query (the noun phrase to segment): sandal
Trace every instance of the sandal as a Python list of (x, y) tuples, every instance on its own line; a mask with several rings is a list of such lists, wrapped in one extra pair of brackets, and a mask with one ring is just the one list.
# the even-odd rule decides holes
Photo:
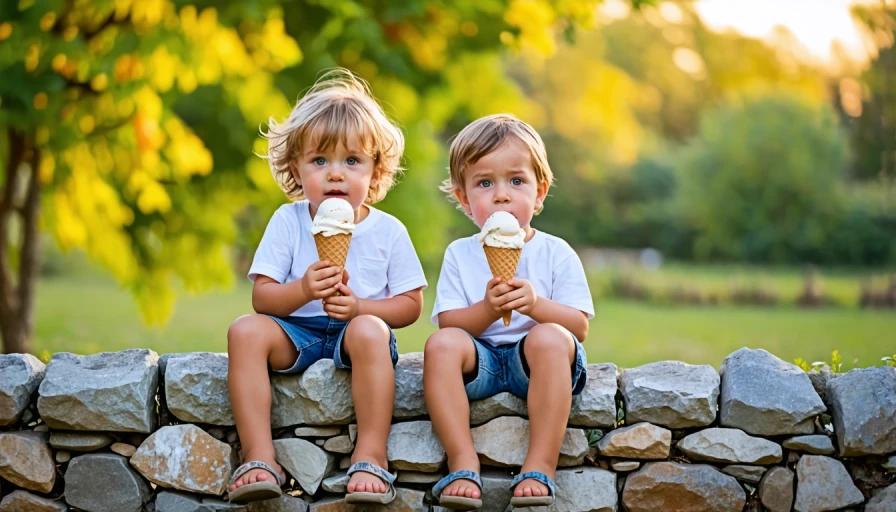
[(482, 500), (479, 498), (474, 498), (462, 496), (442, 496), (442, 491), (451, 483), (459, 479), (465, 479), (473, 481), (479, 487), (481, 495), (483, 485), (479, 474), (473, 471), (467, 470), (461, 470), (451, 473), (443, 478), (433, 487), (432, 492), (433, 496), (437, 497), (440, 506), (450, 509), (465, 511), (478, 509), (482, 507)]
[(549, 506), (553, 504), (556, 490), (554, 482), (548, 476), (543, 473), (535, 471), (518, 474), (513, 480), (510, 487), (511, 492), (521, 482), (526, 479), (533, 479), (547, 486), (549, 490), (549, 496), (532, 496), (528, 497), (524, 496), (513, 496), (510, 503), (515, 508), (541, 506)]
[(385, 493), (361, 492), (357, 492), (347, 493), (345, 497), (345, 503), (356, 504), (362, 503), (367, 504), (389, 504), (396, 496), (396, 491), (393, 484), (397, 476), (388, 472), (382, 468), (372, 463), (363, 461), (355, 463), (348, 469), (347, 474), (349, 476), (356, 472), (361, 471), (372, 474), (383, 480), (389, 487)]
[(276, 483), (266, 480), (246, 484), (228, 492), (228, 499), (230, 502), (241, 503), (273, 499), (281, 496), (282, 492), (281, 488), (285, 481), (285, 477), (280, 475), (269, 465), (261, 461), (249, 461), (238, 467), (231, 478), (231, 484), (251, 470), (256, 469), (262, 469), (272, 474), (276, 478)]

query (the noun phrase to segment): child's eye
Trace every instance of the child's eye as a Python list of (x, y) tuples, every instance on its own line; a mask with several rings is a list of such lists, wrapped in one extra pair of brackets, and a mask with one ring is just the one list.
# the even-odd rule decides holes
[(489, 180), (481, 180), (480, 182), (479, 180), (478, 186), (485, 188), (487, 188), (491, 186), (491, 181)]
[(523, 184), (523, 180), (520, 178), (516, 177), (511, 180), (511, 184), (517, 186), (521, 185)]
[(354, 157), (349, 157), (346, 161), (347, 164), (350, 165), (355, 165), (359, 163), (358, 159)]
[(314, 159), (313, 162), (316, 165), (324, 165), (326, 164), (326, 160), (322, 157), (318, 157)]

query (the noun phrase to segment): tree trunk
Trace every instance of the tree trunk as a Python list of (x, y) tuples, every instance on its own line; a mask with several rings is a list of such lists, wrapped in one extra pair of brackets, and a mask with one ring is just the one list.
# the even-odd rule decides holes
[[(40, 182), (38, 172), (40, 156), (29, 135), (7, 128), (9, 146), (2, 192), (0, 196), (0, 333), (3, 353), (24, 353), (29, 351), (33, 327), (34, 290), (36, 285), (38, 270), (38, 249), (39, 235), (37, 227), (40, 208)], [(18, 244), (13, 244), (10, 238), (9, 226), (15, 214), (21, 218), (21, 239)], [(18, 278), (14, 279), (14, 271), (11, 264), (11, 253), (18, 249)], [(23, 179), (27, 181), (24, 196), (19, 193)]]

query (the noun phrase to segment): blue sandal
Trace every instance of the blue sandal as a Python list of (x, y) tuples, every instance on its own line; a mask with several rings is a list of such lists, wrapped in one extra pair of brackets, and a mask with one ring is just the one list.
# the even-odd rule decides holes
[(387, 504), (394, 500), (396, 496), (396, 491), (394, 485), (396, 475), (390, 473), (384, 469), (372, 463), (362, 461), (351, 465), (347, 472), (349, 476), (356, 472), (360, 471), (369, 473), (379, 478), (388, 485), (388, 490), (384, 493), (362, 492), (354, 492), (346, 494), (345, 503), (362, 504)]
[(231, 484), (253, 469), (262, 469), (268, 472), (275, 477), (275, 483), (268, 480), (260, 480), (253, 483), (248, 483), (228, 492), (228, 501), (238, 503), (245, 503), (256, 501), (267, 500), (277, 498), (282, 494), (281, 488), (285, 482), (284, 476), (276, 472), (274, 468), (267, 464), (261, 461), (253, 460), (255, 461), (249, 461), (238, 467), (231, 478)]
[(462, 479), (470, 480), (478, 485), (481, 495), (483, 485), (479, 474), (473, 471), (467, 470), (461, 470), (451, 473), (443, 478), (433, 487), (432, 492), (433, 496), (437, 497), (440, 505), (448, 509), (464, 511), (478, 509), (482, 507), (482, 500), (478, 498), (473, 498), (462, 496), (442, 496), (441, 493), (449, 484), (457, 480)]
[(554, 482), (548, 476), (543, 473), (535, 471), (521, 473), (515, 477), (511, 484), (510, 490), (513, 491), (518, 484), (527, 479), (533, 479), (547, 486), (549, 490), (549, 496), (535, 496), (527, 497), (523, 496), (519, 497), (515, 496), (511, 498), (511, 504), (514, 508), (552, 505), (555, 499), (556, 490)]

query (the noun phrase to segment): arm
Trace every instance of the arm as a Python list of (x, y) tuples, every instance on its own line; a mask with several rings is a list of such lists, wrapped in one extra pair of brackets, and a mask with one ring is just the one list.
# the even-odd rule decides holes
[(415, 322), (420, 316), (423, 306), (423, 296), (422, 287), (389, 298), (377, 299), (359, 299), (347, 285), (348, 277), (348, 272), (344, 271), (344, 281), (335, 286), (335, 290), (339, 291), (341, 295), (324, 298), (324, 311), (333, 318), (345, 321), (349, 321), (359, 315), (370, 315), (378, 317), (393, 329), (405, 327)]
[(312, 264), (301, 279), (281, 284), (275, 280), (265, 275), (258, 275), (255, 280), (252, 293), (252, 304), (256, 313), (284, 317), (288, 315), (313, 300), (328, 297), (336, 292), (336, 287), (343, 279), (347, 278), (347, 273), (341, 273), (339, 267), (332, 266), (326, 261), (320, 261)]
[(568, 329), (581, 343), (587, 337), (589, 326), (587, 314), (579, 310), (544, 297), (536, 296), (533, 286), (529, 281), (515, 278), (506, 283), (513, 289), (501, 298), (503, 302), (501, 307), (503, 311), (514, 310), (529, 316), (538, 323), (556, 323)]

